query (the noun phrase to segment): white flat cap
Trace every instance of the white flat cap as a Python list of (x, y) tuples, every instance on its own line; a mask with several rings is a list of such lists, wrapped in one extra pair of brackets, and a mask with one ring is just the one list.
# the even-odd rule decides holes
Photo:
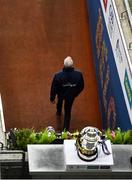
[(64, 67), (72, 67), (73, 65), (73, 61), (71, 57), (69, 56), (65, 58), (64, 61)]

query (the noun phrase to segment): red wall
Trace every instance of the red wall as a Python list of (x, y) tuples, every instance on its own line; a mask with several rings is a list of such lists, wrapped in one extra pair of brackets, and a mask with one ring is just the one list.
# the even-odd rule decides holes
[(99, 110), (97, 90), (96, 80), (92, 54), (89, 30), (87, 22), (87, 18), (86, 5), (84, 0), (22, 0), (24, 1), (16, 0), (1, 0), (0, 3), (0, 91), (2, 96), (5, 120), (7, 129), (14, 127), (32, 127), (39, 129), (52, 124), (57, 130), (57, 126), (55, 114), (55, 105), (50, 104), (49, 99), (50, 83), (55, 72), (60, 70), (63, 66), (63, 59), (69, 54), (74, 60), (75, 67), (83, 72), (85, 81), (85, 89), (82, 93), (76, 100), (73, 106), (71, 130), (84, 128), (82, 127), (89, 125), (101, 127), (101, 119)]

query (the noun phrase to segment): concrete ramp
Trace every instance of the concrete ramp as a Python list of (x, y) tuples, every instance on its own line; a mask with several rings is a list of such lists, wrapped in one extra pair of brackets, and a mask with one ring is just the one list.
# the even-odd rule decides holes
[(63, 66), (63, 59), (68, 55), (72, 56), (76, 68), (83, 72), (85, 83), (85, 88), (81, 95), (76, 100), (74, 104), (72, 113), (71, 130), (81, 129), (85, 126), (91, 125), (92, 126), (101, 127), (101, 121), (98, 103), (98, 96), (92, 52), (87, 13), (85, 0), (29, 0), (25, 1), (15, 0), (11, 1), (7, 0), (5, 1), (0, 1), (0, 79), (0, 90), (2, 94), (6, 128), (19, 127), (17, 128), (28, 127), (38, 129), (40, 129), (50, 125), (58, 129), (59, 129), (60, 122), (57, 123), (55, 112), (56, 112), (55, 105), (52, 105), (49, 100), (50, 85), (55, 72), (59, 71)]

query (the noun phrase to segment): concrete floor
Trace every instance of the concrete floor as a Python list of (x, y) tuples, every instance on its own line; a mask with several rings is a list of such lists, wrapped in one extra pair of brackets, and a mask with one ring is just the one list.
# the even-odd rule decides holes
[(86, 0), (80, 0), (28, 0), (18, 1), (20, 0), (7, 1), (0, 1), (0, 79), (0, 91), (2, 96), (5, 121), (7, 130), (14, 127), (22, 128), (25, 127), (40, 129), (50, 125), (54, 127), (56, 130), (60, 130), (57, 121), (55, 114), (55, 105), (52, 105), (49, 100), (49, 94), (51, 81), (55, 72), (60, 70), (63, 66), (63, 59), (68, 55), (72, 56), (76, 68), (83, 72), (85, 83), (85, 88), (81, 95), (76, 100), (73, 106), (71, 126), (70, 131), (82, 128), (89, 125), (101, 128), (101, 116), (99, 110), (98, 96), (95, 72), (92, 53), (90, 36), (86, 6)]

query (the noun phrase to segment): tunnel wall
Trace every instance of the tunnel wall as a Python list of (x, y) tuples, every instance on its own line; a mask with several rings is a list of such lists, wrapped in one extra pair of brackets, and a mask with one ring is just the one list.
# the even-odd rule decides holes
[[(100, 107), (102, 115), (103, 128), (109, 128), (107, 127), (114, 128), (119, 127), (124, 130), (132, 128), (131, 119), (131, 100), (129, 104), (126, 93), (125, 87), (125, 83), (127, 83), (129, 89), (130, 82), (127, 73), (130, 72), (125, 69), (123, 71), (124, 62), (121, 62), (121, 58), (119, 58), (119, 48), (117, 56), (117, 47), (113, 50), (112, 46), (115, 41), (110, 41), (113, 37), (117, 38), (117, 35), (115, 27), (117, 25), (114, 12), (112, 8), (112, 4), (106, 0), (102, 1), (102, 6), (101, 5), (101, 1), (92, 0), (87, 0), (87, 7), (89, 15), (91, 31), (92, 43), (93, 47), (94, 61), (96, 72), (96, 76), (98, 84), (98, 89), (100, 100)], [(107, 12), (108, 15), (108, 28), (107, 30), (105, 18)], [(123, 77), (122, 81), (120, 77), (120, 73)], [(119, 71), (118, 65), (122, 66)], [(116, 39), (116, 43), (120, 40), (120, 39)], [(116, 61), (120, 61), (117, 65)], [(104, 11), (101, 10), (103, 6)], [(120, 53), (122, 53), (120, 49)], [(125, 61), (125, 59), (122, 60)], [(109, 29), (109, 34), (108, 32)], [(126, 95), (126, 100), (125, 98)]]

